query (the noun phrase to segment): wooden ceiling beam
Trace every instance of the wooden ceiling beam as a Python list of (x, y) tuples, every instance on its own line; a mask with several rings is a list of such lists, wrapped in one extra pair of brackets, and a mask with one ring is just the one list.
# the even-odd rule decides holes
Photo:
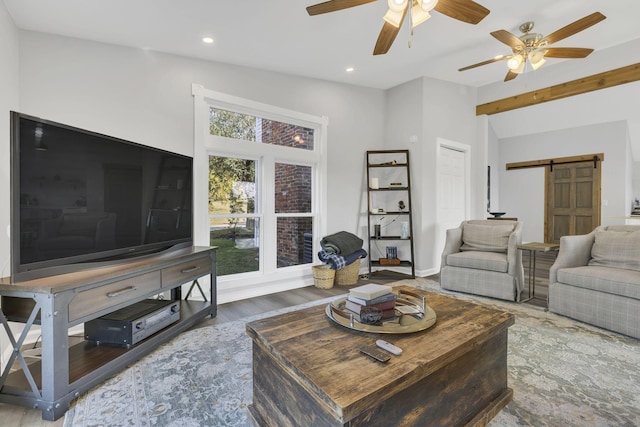
[(476, 106), (476, 115), (490, 115), (538, 104), (611, 87), (640, 80), (640, 63), (636, 63), (631, 65), (586, 77), (560, 84), (536, 90), (511, 97), (505, 98)]

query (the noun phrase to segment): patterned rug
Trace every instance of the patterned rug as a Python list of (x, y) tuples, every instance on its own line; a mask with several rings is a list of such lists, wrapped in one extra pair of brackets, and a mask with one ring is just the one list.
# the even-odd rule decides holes
[[(514, 313), (517, 321), (509, 330), (508, 375), (509, 386), (514, 390), (514, 399), (490, 422), (489, 427), (534, 426), (640, 426), (640, 341), (596, 328), (547, 312), (537, 307), (451, 293), (440, 290), (439, 283), (426, 279), (415, 279), (397, 283), (439, 292)], [(252, 398), (252, 373), (251, 342), (245, 332), (245, 325), (248, 321), (331, 301), (334, 297), (298, 306), (185, 332), (127, 369), (81, 396), (65, 415), (64, 427), (113, 426), (252, 426), (246, 412)]]

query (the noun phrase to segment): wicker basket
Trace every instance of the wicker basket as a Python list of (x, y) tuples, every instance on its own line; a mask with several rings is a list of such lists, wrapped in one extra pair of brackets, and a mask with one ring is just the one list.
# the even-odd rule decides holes
[(312, 266), (313, 275), (314, 279), (314, 286), (321, 289), (329, 289), (333, 287), (334, 283), (334, 279), (336, 274), (336, 270), (332, 270), (329, 266), (325, 264), (326, 265), (318, 265)]
[(335, 285), (352, 285), (358, 282), (360, 263), (360, 257), (355, 262), (340, 269), (336, 271), (335, 280)]

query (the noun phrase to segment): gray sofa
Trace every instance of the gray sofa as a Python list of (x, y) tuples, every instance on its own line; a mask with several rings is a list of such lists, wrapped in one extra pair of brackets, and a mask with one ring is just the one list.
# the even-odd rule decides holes
[(522, 255), (516, 246), (522, 242), (522, 225), (519, 221), (499, 220), (464, 220), (459, 227), (447, 230), (445, 247), (442, 254), (440, 276), (440, 284), (443, 289), (475, 294), (512, 301), (519, 301), (523, 286), (523, 276)]
[(549, 292), (549, 311), (640, 339), (640, 226), (624, 225), (616, 226), (600, 226), (587, 235), (563, 236), (560, 241), (560, 249), (556, 260), (550, 269)]

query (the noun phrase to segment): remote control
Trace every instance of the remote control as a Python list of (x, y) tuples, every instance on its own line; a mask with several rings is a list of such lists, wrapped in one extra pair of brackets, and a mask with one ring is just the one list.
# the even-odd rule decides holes
[(383, 340), (377, 340), (376, 343), (377, 346), (385, 350), (386, 350), (395, 355), (399, 355), (404, 351), (400, 348), (390, 343)]
[(384, 363), (388, 362), (390, 360), (390, 356), (386, 352), (382, 351), (374, 346), (368, 346), (360, 349), (360, 352), (370, 357), (379, 362)]

